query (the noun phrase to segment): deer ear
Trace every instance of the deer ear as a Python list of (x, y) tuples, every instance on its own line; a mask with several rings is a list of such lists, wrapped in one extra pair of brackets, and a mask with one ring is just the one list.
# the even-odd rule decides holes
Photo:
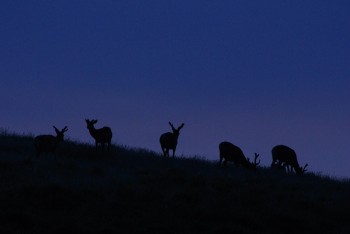
[(52, 127), (55, 129), (56, 133), (57, 133), (61, 132), (54, 126)]
[(258, 162), (257, 159), (258, 159), (260, 155), (257, 153), (253, 154), (255, 155), (254, 162), (255, 166), (258, 166), (259, 165), (261, 160), (259, 158)]
[(308, 166), (308, 164), (305, 164), (305, 166), (303, 168), (301, 167), (303, 173), (304, 173), (308, 170), (306, 169)]
[(179, 126), (178, 130), (182, 129), (184, 127), (184, 123), (183, 123)]
[(91, 121), (93, 122), (93, 124), (97, 123), (99, 121), (96, 119)]

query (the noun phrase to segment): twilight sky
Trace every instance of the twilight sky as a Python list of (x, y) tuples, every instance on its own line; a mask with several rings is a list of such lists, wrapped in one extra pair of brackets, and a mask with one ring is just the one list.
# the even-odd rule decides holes
[(0, 7), (0, 101), (2, 111), (0, 117), (0, 127), (19, 133), (54, 134), (52, 124), (60, 128), (68, 126), (67, 138), (93, 143), (85, 124), (84, 118), (98, 118), (97, 127), (110, 126), (113, 131), (113, 143), (146, 148), (160, 152), (159, 135), (170, 130), (168, 121), (172, 121), (176, 126), (185, 123), (180, 135), (177, 154), (198, 155), (213, 160), (219, 160), (218, 143), (227, 140), (237, 145), (251, 158), (255, 151), (261, 154), (263, 166), (271, 163), (271, 148), (279, 143), (293, 147), (297, 153), (300, 164), (310, 163), (310, 170), (333, 176), (350, 177), (350, 2), (346, 0), (235, 0), (59, 0), (1, 0)]

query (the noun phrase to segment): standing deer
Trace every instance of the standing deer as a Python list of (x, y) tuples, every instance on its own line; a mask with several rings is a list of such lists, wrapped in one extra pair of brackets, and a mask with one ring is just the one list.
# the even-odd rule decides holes
[(97, 120), (93, 120), (85, 119), (86, 123), (87, 123), (87, 127), (89, 131), (91, 136), (95, 139), (95, 145), (97, 149), (99, 143), (103, 149), (106, 142), (108, 146), (107, 148), (108, 152), (110, 149), (112, 136), (112, 132), (110, 127), (105, 127), (98, 129), (95, 128), (94, 125), (95, 124), (99, 121)]
[(278, 145), (272, 148), (272, 162), (271, 167), (275, 167), (276, 165), (279, 167), (286, 167), (289, 173), (290, 172), (291, 172), (293, 168), (294, 170), (297, 174), (302, 174), (306, 172), (306, 168), (308, 165), (307, 163), (304, 167), (300, 167), (297, 158), (296, 154), (294, 150), (284, 145)]
[(57, 146), (60, 141), (63, 141), (64, 135), (64, 133), (68, 131), (68, 129), (66, 125), (61, 131), (59, 130), (54, 126), (53, 125), (54, 130), (55, 128), (56, 136), (50, 135), (39, 135), (34, 138), (34, 145), (36, 149), (36, 155), (38, 156), (42, 153), (53, 153), (56, 158), (56, 150)]
[(169, 150), (173, 150), (173, 158), (175, 157), (175, 153), (178, 141), (179, 133), (180, 135), (180, 130), (184, 127), (184, 123), (183, 123), (176, 129), (170, 121), (169, 124), (171, 127), (173, 132), (169, 132), (165, 133), (160, 136), (160, 142), (164, 157), (168, 156), (169, 158)]
[(257, 160), (259, 156), (259, 154), (255, 153), (255, 155), (254, 162), (250, 162), (249, 158), (246, 158), (241, 149), (233, 144), (229, 142), (221, 142), (219, 145), (220, 156), (220, 160), (219, 164), (221, 165), (223, 161), (223, 165), (226, 165), (228, 161), (230, 161), (234, 162), (236, 166), (242, 165), (243, 167), (254, 170), (260, 163), (260, 159), (258, 162)]

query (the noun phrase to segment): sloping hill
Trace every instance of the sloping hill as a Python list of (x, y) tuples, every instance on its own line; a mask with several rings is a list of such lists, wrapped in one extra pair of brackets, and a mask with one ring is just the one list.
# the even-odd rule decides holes
[(146, 150), (115, 146), (110, 153), (97, 151), (90, 145), (68, 141), (60, 145), (58, 155), (56, 159), (50, 154), (36, 158), (32, 144), (33, 137), (1, 133), (0, 141), (0, 233), (65, 233), (69, 232), (86, 233), (306, 233), (350, 233), (350, 183), (346, 181), (338, 181), (310, 174), (302, 176), (288, 175), (262, 168), (256, 172), (250, 172), (233, 166), (221, 167), (215, 163), (199, 159), (189, 158), (164, 159), (158, 154)]

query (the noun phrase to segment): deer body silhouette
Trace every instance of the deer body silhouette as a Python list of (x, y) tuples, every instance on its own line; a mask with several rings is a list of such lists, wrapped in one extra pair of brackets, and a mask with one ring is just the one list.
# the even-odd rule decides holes
[(112, 132), (110, 127), (105, 127), (98, 129), (95, 128), (94, 125), (95, 124), (99, 121), (97, 120), (93, 120), (85, 119), (86, 123), (87, 123), (87, 127), (89, 131), (91, 136), (95, 139), (95, 145), (97, 149), (99, 143), (103, 149), (106, 142), (107, 144), (107, 150), (109, 151), (110, 149), (112, 136)]
[(34, 145), (36, 149), (36, 155), (38, 156), (42, 153), (53, 153), (56, 158), (56, 152), (57, 146), (60, 141), (63, 141), (64, 135), (65, 132), (69, 130), (68, 129), (66, 125), (61, 131), (59, 130), (54, 126), (53, 125), (54, 130), (55, 128), (56, 136), (50, 135), (39, 135), (34, 138)]
[(255, 155), (254, 162), (250, 162), (249, 158), (246, 158), (243, 152), (240, 148), (229, 142), (224, 141), (226, 142), (222, 142), (219, 144), (220, 158), (219, 164), (222, 165), (220, 164), (226, 165), (228, 161), (234, 162), (235, 165), (238, 166), (240, 165), (246, 168), (251, 169), (256, 169), (256, 168), (260, 163), (260, 159), (258, 162), (257, 160), (259, 156), (259, 154), (255, 153)]
[(178, 141), (179, 133), (180, 135), (180, 130), (184, 127), (184, 123), (183, 123), (176, 129), (170, 121), (169, 124), (171, 127), (173, 132), (169, 132), (165, 133), (160, 136), (160, 142), (164, 157), (169, 157), (169, 150), (173, 150), (173, 157), (175, 157), (175, 153)]
[(304, 174), (308, 165), (307, 163), (304, 167), (300, 167), (297, 158), (295, 151), (289, 147), (284, 145), (278, 145), (272, 148), (272, 162), (271, 167), (273, 167), (277, 165), (279, 167), (286, 167), (288, 170), (289, 166), (298, 174)]

